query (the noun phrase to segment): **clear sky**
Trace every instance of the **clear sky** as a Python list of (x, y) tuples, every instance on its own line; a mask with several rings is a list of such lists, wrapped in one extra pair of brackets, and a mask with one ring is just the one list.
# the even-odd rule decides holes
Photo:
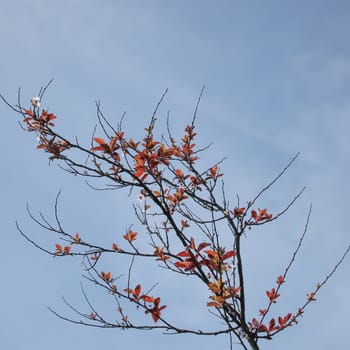
[[(32, 0), (0, 0), (0, 92), (14, 104), (21, 85), (23, 101), (29, 101), (50, 78), (56, 79), (47, 94), (45, 105), (59, 117), (57, 124), (61, 131), (88, 144), (95, 121), (95, 100), (101, 100), (104, 113), (116, 122), (126, 109), (125, 127), (130, 137), (139, 137), (163, 91), (168, 88), (169, 92), (160, 110), (160, 128), (169, 109), (174, 130), (178, 133), (190, 119), (202, 85), (206, 86), (198, 117), (199, 145), (213, 144), (202, 164), (227, 156), (223, 169), (226, 175), (227, 194), (234, 200), (238, 193), (242, 201), (248, 201), (299, 151), (301, 156), (280, 183), (258, 203), (276, 213), (305, 185), (306, 191), (301, 199), (280, 222), (250, 233), (244, 242), (246, 258), (249, 314), (253, 317), (266, 299), (265, 290), (270, 288), (288, 260), (302, 231), (309, 204), (313, 202), (313, 211), (308, 235), (298, 260), (283, 290), (280, 307), (283, 312), (293, 311), (305, 301), (305, 296), (335, 263), (350, 242), (349, 228), (350, 114), (350, 5), (348, 1), (299, 0), (291, 1), (234, 1), (179, 0), (175, 1), (64, 0), (56, 1)], [(2, 349), (106, 349), (110, 348), (149, 349), (228, 348), (226, 337), (165, 336), (155, 332), (127, 332), (74, 326), (56, 318), (46, 309), (49, 305), (64, 314), (70, 315), (61, 299), (62, 295), (83, 311), (85, 307), (80, 290), (81, 272), (80, 261), (75, 259), (54, 259), (41, 253), (21, 238), (13, 221), (18, 220), (27, 233), (49, 246), (58, 241), (33, 224), (26, 214), (26, 202), (37, 213), (40, 209), (51, 217), (55, 195), (62, 188), (61, 215), (67, 229), (100, 238), (118, 236), (133, 222), (132, 210), (123, 193), (95, 192), (89, 189), (81, 178), (70, 177), (53, 164), (49, 166), (47, 156), (36, 148), (35, 139), (18, 127), (16, 116), (0, 102), (0, 114), (3, 133), (0, 142), (2, 156), (0, 177), (1, 191), (1, 299), (0, 336)], [(348, 349), (350, 262), (348, 257), (340, 270), (321, 292), (300, 323), (284, 332), (269, 343), (262, 343), (261, 349)], [(162, 298), (175, 301), (167, 310), (177, 320), (200, 327), (218, 327), (217, 321), (199, 307), (206, 304), (206, 293), (196, 286), (187, 285), (186, 290), (176, 280), (162, 275), (158, 280), (168, 294)], [(108, 296), (83, 281), (90, 296), (104, 309), (109, 308)], [(112, 258), (105, 263), (116, 273), (124, 270)], [(150, 281), (157, 281), (157, 275), (150, 273)]]

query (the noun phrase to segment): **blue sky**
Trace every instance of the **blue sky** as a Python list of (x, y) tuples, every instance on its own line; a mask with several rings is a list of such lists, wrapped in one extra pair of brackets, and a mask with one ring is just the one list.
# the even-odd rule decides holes
[[(306, 295), (334, 264), (350, 242), (348, 219), (350, 155), (349, 150), (350, 118), (350, 48), (348, 44), (350, 5), (347, 1), (164, 1), (84, 1), (2, 0), (0, 13), (1, 75), (0, 92), (15, 104), (18, 86), (22, 86), (23, 102), (37, 95), (38, 88), (52, 78), (56, 79), (47, 94), (45, 104), (59, 116), (59, 129), (71, 137), (76, 135), (87, 145), (95, 122), (95, 100), (101, 100), (104, 113), (116, 122), (126, 109), (125, 127), (129, 136), (139, 137), (163, 91), (168, 88), (169, 92), (159, 112), (159, 128), (163, 127), (166, 114), (170, 109), (171, 123), (178, 134), (190, 119), (201, 87), (206, 85), (198, 120), (199, 144), (214, 142), (203, 163), (228, 156), (223, 166), (228, 195), (234, 200), (238, 193), (242, 201), (248, 201), (299, 151), (300, 157), (287, 174), (258, 204), (276, 212), (305, 185), (306, 191), (298, 203), (280, 222), (248, 235), (244, 243), (246, 257), (248, 296), (251, 306), (249, 313), (253, 316), (265, 298), (264, 294), (289, 258), (303, 228), (309, 204), (314, 204), (308, 237), (287, 283), (281, 304), (282, 310), (294, 309), (302, 303)], [(19, 128), (14, 114), (0, 103), (0, 112), (3, 134), (0, 141), (2, 151), (1, 176), (2, 248), (1, 328), (3, 349), (27, 349), (96, 348), (121, 347), (149, 349), (168, 348), (223, 348), (228, 346), (226, 337), (200, 338), (189, 336), (164, 336), (156, 332), (142, 333), (95, 329), (70, 325), (54, 317), (45, 307), (50, 306), (63, 313), (68, 312), (61, 300), (62, 295), (84, 311), (80, 288), (81, 272), (80, 261), (72, 259), (53, 259), (40, 253), (21, 238), (16, 231), (14, 222), (17, 218), (25, 230), (42, 242), (53, 244), (55, 239), (37, 228), (26, 215), (25, 205), (28, 201), (34, 212), (41, 210), (51, 216), (55, 195), (62, 188), (61, 215), (66, 228), (103, 239), (119, 235), (133, 220), (132, 210), (123, 193), (94, 192), (87, 187), (82, 179), (68, 176), (54, 164), (49, 166), (46, 155), (35, 149), (35, 139)], [(288, 330), (269, 343), (262, 343), (261, 349), (348, 349), (349, 281), (350, 263), (348, 257), (337, 274), (320, 293), (317, 302), (310, 307), (299, 325)], [(152, 274), (149, 279), (161, 282), (174, 304), (167, 309), (178, 321), (208, 327), (218, 326), (204, 308), (206, 295), (196, 284), (186, 290), (171, 276)], [(108, 297), (84, 282), (89, 294), (104, 310), (109, 308)], [(105, 263), (117, 272), (120, 268), (112, 258)]]

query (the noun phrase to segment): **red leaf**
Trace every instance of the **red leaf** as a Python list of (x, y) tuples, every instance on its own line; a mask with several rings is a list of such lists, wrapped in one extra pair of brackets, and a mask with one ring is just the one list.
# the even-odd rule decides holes
[(292, 316), (292, 313), (288, 313), (284, 318), (284, 321), (285, 323), (289, 321)]
[(281, 328), (284, 328), (290, 325), (289, 323), (288, 325), (288, 322), (290, 319), (292, 315), (292, 313), (288, 313), (285, 317), (279, 317), (278, 320), (279, 324)]
[(225, 260), (236, 255), (236, 252), (232, 250), (227, 252), (222, 256), (222, 260)]
[(280, 285), (286, 281), (284, 280), (283, 276), (280, 275), (277, 279), (276, 282), (279, 286)]
[(181, 225), (183, 228), (188, 227), (190, 226), (187, 221), (188, 220), (181, 220)]
[(243, 215), (245, 211), (245, 208), (241, 207), (243, 208), (238, 208), (238, 207), (234, 209), (233, 213), (235, 217), (238, 217)]
[(275, 325), (275, 320), (276, 319), (272, 318), (269, 323), (269, 332), (271, 332), (278, 329), (280, 327), (276, 326)]
[(180, 252), (176, 255), (179, 257), (190, 257), (191, 256), (189, 252), (187, 251), (184, 251)]
[(268, 327), (267, 329), (266, 325), (262, 324), (261, 326), (260, 324), (259, 331), (260, 332), (268, 332)]
[(135, 291), (134, 295), (137, 297), (138, 297), (141, 291), (141, 285), (139, 284), (135, 287)]
[(125, 292), (128, 293), (128, 297), (130, 293), (131, 294), (133, 295), (133, 298), (130, 299), (136, 301), (140, 298), (139, 297), (141, 290), (141, 286), (139, 284), (134, 288), (136, 289), (124, 289)]
[(271, 288), (273, 289), (270, 291), (266, 291), (266, 294), (271, 303), (276, 303), (277, 298), (281, 295), (277, 293), (276, 294), (275, 288)]
[(210, 243), (203, 242), (199, 244), (197, 248), (197, 251), (201, 251), (203, 249), (211, 245), (210, 244)]
[(92, 152), (97, 151), (105, 151), (105, 147), (101, 146), (97, 146), (92, 148), (91, 147), (91, 151), (94, 151)]

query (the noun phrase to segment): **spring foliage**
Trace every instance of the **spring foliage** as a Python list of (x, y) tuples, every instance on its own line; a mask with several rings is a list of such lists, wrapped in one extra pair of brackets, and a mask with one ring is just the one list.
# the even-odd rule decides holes
[[(272, 213), (266, 208), (256, 208), (256, 202), (288, 169), (296, 157), (265, 187), (252, 199), (242, 205), (239, 200), (233, 205), (227, 200), (223, 182), (224, 176), (220, 168), (221, 161), (203, 169), (200, 164), (200, 153), (205, 154), (206, 148), (198, 149), (196, 145), (197, 132), (195, 127), (197, 108), (190, 123), (184, 127), (183, 135), (179, 141), (175, 141), (168, 124), (167, 137), (155, 138), (154, 131), (157, 119), (155, 110), (141, 140), (135, 140), (124, 132), (121, 122), (116, 128), (104, 117), (97, 103), (97, 113), (100, 129), (92, 136), (91, 145), (86, 147), (73, 140), (68, 140), (56, 130), (55, 124), (61, 119), (41, 106), (46, 86), (37, 97), (31, 99), (31, 105), (22, 108), (20, 101), (17, 106), (12, 106), (2, 97), (5, 102), (22, 117), (22, 125), (25, 130), (35, 135), (38, 141), (37, 149), (47, 153), (50, 161), (56, 161), (68, 172), (85, 177), (105, 179), (114, 189), (126, 188), (132, 191), (137, 191), (139, 204), (134, 207), (136, 219), (141, 223), (142, 231), (127, 230), (108, 246), (103, 246), (84, 240), (84, 234), (67, 232), (62, 228), (57, 213), (57, 201), (55, 207), (56, 225), (49, 224), (44, 218), (36, 218), (29, 212), (32, 218), (43, 227), (55, 233), (64, 243), (53, 242), (52, 248), (43, 246), (35, 242), (18, 226), (22, 235), (41, 250), (56, 257), (78, 256), (82, 258), (89, 280), (110, 293), (114, 297), (119, 320), (109, 322), (89, 303), (90, 309), (87, 313), (76, 311), (78, 319), (69, 319), (53, 311), (58, 316), (72, 322), (103, 327), (147, 329), (160, 329), (167, 332), (207, 335), (228, 334), (231, 342), (234, 337), (244, 349), (259, 349), (259, 340), (271, 339), (277, 334), (296, 324), (309, 304), (314, 301), (319, 290), (334, 273), (349, 251), (349, 247), (330, 273), (312, 290), (308, 292), (296, 310), (288, 310), (280, 315), (273, 315), (273, 306), (278, 302), (289, 271), (294, 262), (307, 231), (310, 210), (304, 230), (288, 264), (284, 267), (273, 285), (267, 285), (265, 302), (255, 315), (247, 316), (246, 290), (250, 282), (245, 280), (244, 259), (241, 249), (241, 242), (248, 231), (259, 225), (265, 225), (277, 219), (289, 209), (301, 195), (301, 190), (280, 212)], [(164, 304), (167, 296), (156, 293), (154, 287), (137, 282), (138, 276), (133, 275), (132, 265), (135, 259), (142, 259), (148, 264), (162, 267), (175, 277), (179, 274), (187, 277), (186, 287), (191, 284), (192, 279), (198, 279), (206, 290), (208, 299), (202, 305), (219, 318), (221, 328), (217, 330), (186, 329), (174, 323), (167, 315), (167, 309), (176, 306)], [(100, 258), (106, 254), (132, 257), (131, 265), (119, 271), (114, 267), (109, 271), (102, 271), (99, 267)], [(128, 310), (133, 305), (148, 317), (143, 324), (129, 317)], [(218, 227), (224, 225), (231, 238), (230, 247), (224, 246)], [(72, 150), (87, 156), (89, 161), (83, 163), (77, 161)], [(149, 245), (138, 244), (140, 236), (147, 237)], [(123, 281), (121, 274), (128, 277)]]

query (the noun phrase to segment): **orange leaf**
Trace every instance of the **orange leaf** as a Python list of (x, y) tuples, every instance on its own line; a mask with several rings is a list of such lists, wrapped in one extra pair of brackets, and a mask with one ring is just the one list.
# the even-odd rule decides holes
[(175, 173), (178, 178), (182, 178), (183, 176), (183, 172), (179, 169), (178, 168), (175, 172)]
[[(43, 110), (41, 115), (40, 118), (42, 120), (46, 122), (48, 122), (54, 119), (56, 119), (56, 116), (52, 113), (48, 113), (47, 111)], [(49, 124), (52, 125), (54, 124)]]
[(101, 145), (101, 146), (106, 144), (106, 143), (102, 138), (96, 137), (94, 139), (95, 143), (96, 142)]
[(221, 279), (218, 279), (215, 283), (211, 282), (208, 283), (208, 286), (212, 292), (216, 294), (217, 293), (219, 293), (222, 289), (222, 283)]
[(59, 244), (55, 244), (55, 245), (57, 252), (60, 252), (60, 254), (63, 250), (62, 246)]
[(127, 146), (131, 148), (136, 150), (140, 142), (136, 142), (136, 143), (132, 140), (134, 139), (130, 139), (128, 143), (127, 142)]
[(154, 254), (159, 258), (155, 260), (158, 260), (165, 261), (171, 258), (170, 257), (170, 256), (165, 255), (164, 252), (164, 248), (156, 247), (156, 248), (154, 252)]
[(217, 252), (216, 252), (212, 250), (205, 250), (207, 251), (203, 251), (208, 255), (209, 258), (214, 258), (218, 256)]
[(139, 168), (135, 171), (134, 176), (139, 178), (139, 177), (145, 173), (146, 169), (145, 167), (137, 167)]
[(136, 301), (140, 298), (139, 297), (141, 290), (141, 285), (138, 284), (135, 288), (136, 289), (124, 289), (125, 292), (129, 294), (132, 294), (133, 298), (130, 299)]
[(69, 246), (65, 246), (64, 248), (64, 252), (65, 254), (69, 254), (70, 252), (71, 247)]
[(128, 231), (128, 233), (122, 237), (124, 238), (124, 239), (130, 242), (136, 240), (137, 236), (137, 232), (132, 231)]
[(268, 214), (267, 211), (266, 207), (265, 209), (258, 209), (259, 212), (258, 213), (254, 210), (251, 211), (251, 215), (253, 219), (257, 222), (263, 221), (264, 220), (268, 220), (272, 219), (272, 214)]
[(80, 233), (76, 233), (72, 239), (71, 245), (75, 244), (79, 244), (81, 241), (79, 234)]
[(210, 173), (210, 177), (213, 178), (217, 178), (223, 176), (223, 174), (219, 174), (219, 168), (217, 165), (209, 169)]
[(143, 295), (139, 298), (141, 299), (145, 302), (149, 302), (150, 303), (154, 302), (155, 299), (152, 297), (147, 295)]
[(180, 262), (175, 262), (175, 264), (174, 264), (177, 268), (182, 269), (188, 269), (192, 268), (193, 264), (191, 262), (187, 261), (178, 261)]
[(105, 282), (110, 282), (111, 280), (111, 272), (106, 272), (108, 273), (102, 272), (100, 273), (102, 274), (100, 274), (103, 280), (107, 281)]
[(217, 302), (208, 302), (207, 305), (209, 307), (222, 307), (222, 304), (221, 304)]

